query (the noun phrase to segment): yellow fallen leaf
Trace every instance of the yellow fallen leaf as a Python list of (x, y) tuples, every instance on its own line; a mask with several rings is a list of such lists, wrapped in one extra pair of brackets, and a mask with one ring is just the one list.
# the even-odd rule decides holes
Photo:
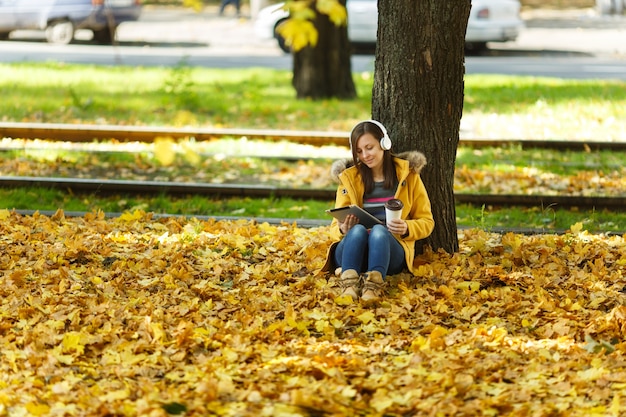
[(330, 329), (330, 325), (328, 321), (328, 320), (317, 320), (315, 323), (315, 325), (316, 331), (321, 332), (325, 332), (329, 327)]
[(575, 234), (581, 233), (583, 225), (582, 222), (578, 222), (573, 225), (570, 226), (570, 231)]
[(462, 290), (468, 290), (473, 292), (477, 292), (480, 288), (480, 283), (475, 281), (463, 281), (456, 285), (456, 288)]
[(10, 217), (10, 212), (6, 209), (1, 209), (0, 212), (0, 221), (3, 221)]
[(591, 381), (596, 380), (600, 378), (605, 375), (608, 371), (604, 368), (603, 367), (597, 368), (593, 368), (593, 367), (586, 370), (578, 371), (577, 374), (579, 378), (585, 381)]
[(145, 213), (144, 211), (140, 210), (135, 210), (131, 212), (130, 211), (126, 211), (119, 216), (118, 218), (120, 221), (124, 221), (129, 222), (140, 220), (142, 219)]
[(175, 144), (173, 139), (170, 137), (157, 137), (154, 141), (154, 154), (159, 163), (165, 166), (169, 166), (174, 162), (176, 153), (174, 147)]
[(99, 400), (106, 402), (112, 402), (126, 399), (130, 396), (130, 392), (128, 389), (124, 388), (125, 389), (115, 390), (111, 391), (105, 394), (100, 396)]
[(613, 416), (619, 416), (620, 414), (620, 410), (622, 410), (621, 406), (621, 402), (620, 400), (621, 398), (619, 393), (615, 393), (615, 394), (611, 403), (610, 411)]
[(337, 305), (346, 306), (351, 304), (354, 302), (351, 296), (346, 294), (347, 295), (342, 295), (335, 297), (335, 299), (334, 300)]
[(150, 331), (154, 342), (157, 343), (161, 343), (165, 342), (166, 336), (166, 334), (161, 323), (155, 322), (150, 321), (149, 324)]
[(62, 343), (63, 349), (63, 353), (75, 353), (79, 355), (83, 354), (85, 345), (87, 342), (86, 337), (82, 333), (76, 332), (69, 332), (64, 335)]
[(375, 318), (375, 314), (371, 311), (367, 311), (356, 317), (363, 323), (366, 324), (373, 320)]
[(376, 411), (380, 413), (392, 406), (394, 402), (392, 398), (391, 399), (386, 390), (378, 390), (374, 395), (370, 403), (370, 404)]
[(50, 412), (50, 408), (48, 405), (40, 403), (34, 403), (30, 402), (25, 405), (26, 410), (32, 415), (35, 416), (40, 416), (48, 414)]
[(201, 157), (199, 153), (195, 151), (195, 149), (188, 144), (183, 142), (182, 147), (183, 151), (184, 151), (183, 155), (186, 161), (191, 164), (194, 165), (199, 165), (201, 161)]
[(357, 392), (354, 388), (350, 386), (346, 386), (341, 392), (341, 395), (348, 398), (353, 398), (355, 395), (356, 397)]

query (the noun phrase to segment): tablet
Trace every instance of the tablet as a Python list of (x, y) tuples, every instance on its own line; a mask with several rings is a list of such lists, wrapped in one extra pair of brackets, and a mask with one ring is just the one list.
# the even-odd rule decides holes
[(377, 224), (385, 224), (381, 221), (362, 208), (356, 205), (351, 205), (345, 207), (337, 208), (326, 210), (326, 212), (336, 218), (341, 222), (343, 222), (348, 214), (352, 214), (356, 216), (359, 220), (359, 224), (361, 224), (367, 228), (371, 228)]

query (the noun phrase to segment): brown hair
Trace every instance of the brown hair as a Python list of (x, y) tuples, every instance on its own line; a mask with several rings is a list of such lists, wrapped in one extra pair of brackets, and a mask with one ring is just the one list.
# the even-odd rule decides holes
[[(352, 131), (350, 137), (350, 147), (352, 152), (353, 162), (358, 169), (364, 184), (364, 188), (366, 193), (372, 192), (374, 188), (374, 181), (372, 171), (368, 166), (360, 162), (357, 153), (356, 145), (359, 138), (365, 134), (369, 133), (379, 140), (383, 138), (384, 134), (380, 127), (369, 121), (362, 121), (355, 126)], [(390, 189), (396, 186), (398, 181), (392, 154), (390, 150), (384, 150), (383, 163), (384, 189)]]

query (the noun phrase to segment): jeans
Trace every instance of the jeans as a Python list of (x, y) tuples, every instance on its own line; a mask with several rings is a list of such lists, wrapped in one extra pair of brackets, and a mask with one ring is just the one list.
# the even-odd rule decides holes
[(404, 249), (401, 245), (388, 230), (384, 225), (376, 225), (369, 231), (363, 226), (358, 224), (351, 228), (337, 246), (334, 255), (335, 263), (339, 266), (341, 266), (343, 271), (350, 269), (354, 269), (359, 273), (369, 271), (379, 271), (384, 278), (387, 274), (392, 275), (401, 272), (406, 266)]

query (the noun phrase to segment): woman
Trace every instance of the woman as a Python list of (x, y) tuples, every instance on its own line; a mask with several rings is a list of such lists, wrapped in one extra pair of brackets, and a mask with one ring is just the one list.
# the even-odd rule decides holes
[(401, 219), (392, 219), (384, 225), (375, 225), (370, 229), (365, 228), (354, 215), (348, 215), (342, 223), (335, 218), (331, 225), (334, 240), (329, 249), (324, 271), (341, 268), (340, 285), (343, 289), (343, 294), (370, 303), (377, 301), (383, 293), (386, 276), (396, 274), (407, 268), (412, 272), (415, 253), (415, 241), (429, 236), (434, 226), (429, 198), (419, 174), (426, 162), (425, 155), (415, 151), (396, 156), (391, 153), (391, 141), (384, 126), (375, 120), (366, 120), (357, 124), (350, 133), (351, 160), (336, 161), (333, 165), (331, 174), (339, 182), (335, 207), (343, 207), (354, 204), (360, 206), (384, 222), (385, 218), (384, 203), (391, 199), (399, 199), (403, 204)]

